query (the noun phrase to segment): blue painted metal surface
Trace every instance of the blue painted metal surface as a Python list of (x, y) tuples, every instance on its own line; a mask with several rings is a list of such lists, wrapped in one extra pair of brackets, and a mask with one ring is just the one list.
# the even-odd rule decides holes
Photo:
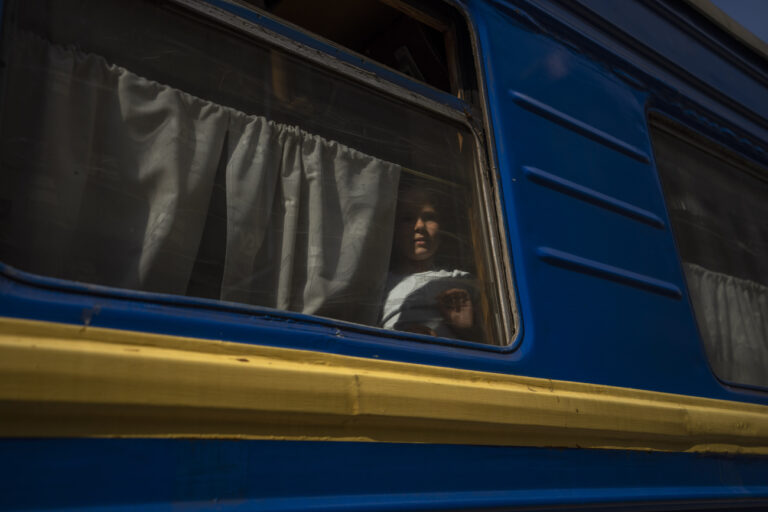
[[(513, 12), (522, 11), (526, 20), (531, 20), (539, 30), (554, 39), (580, 39), (577, 51), (606, 63), (616, 75), (639, 90), (654, 89), (650, 103), (664, 100), (665, 110), (678, 109), (687, 123), (699, 124), (712, 137), (765, 161), (768, 145), (766, 84), (768, 80), (765, 59), (755, 55), (753, 51), (738, 44), (683, 2), (665, 0), (616, 2), (583, 0), (544, 0), (515, 2), (495, 0), (500, 9)], [(521, 4), (525, 10), (510, 6)], [(575, 46), (568, 41), (563, 41), (566, 46)]]
[(768, 468), (760, 458), (664, 453), (467, 446), (267, 441), (94, 439), (90, 440), (29, 440), (0, 442), (0, 451), (6, 460), (16, 460), (14, 465), (3, 464), (0, 476), (0, 509), (12, 502), (17, 509), (38, 510), (60, 507), (93, 510), (405, 510), (472, 509), (517, 506), (609, 505), (630, 500), (649, 503), (648, 510), (669, 510), (672, 506), (692, 505), (708, 500), (721, 500), (721, 506), (744, 504), (743, 500), (768, 498)]
[(536, 252), (542, 260), (550, 264), (621, 283), (676, 299), (682, 296), (680, 288), (671, 283), (625, 269), (613, 266), (547, 247), (539, 247)]
[[(173, 297), (71, 283), (29, 275), (0, 265), (0, 315), (287, 347), (458, 368), (588, 382), (768, 404), (768, 394), (722, 385), (711, 373), (695, 325), (653, 161), (646, 116), (650, 108), (676, 118), (754, 160), (765, 163), (768, 144), (768, 108), (766, 63), (696, 26), (694, 13), (667, 1), (551, 0), (464, 0), (464, 5), (477, 35), (502, 206), (523, 334), (517, 347), (497, 348), (395, 333), (301, 315), (185, 297)], [(748, 499), (768, 498), (768, 467), (764, 458), (614, 451), (356, 443), (184, 440), (25, 440), (0, 440), (3, 473), (0, 479), (0, 507), (32, 510), (60, 507), (124, 510), (214, 509), (229, 510), (423, 509), (590, 504), (652, 501), (648, 509), (690, 505), (713, 499), (725, 500), (722, 506), (749, 505)], [(215, 5), (454, 108), (465, 110), (465, 103), (221, 0), (210, 1)]]
[[(572, 191), (599, 190), (603, 197), (661, 217), (663, 224), (669, 226), (654, 164), (636, 155), (652, 155), (645, 112), (651, 98), (668, 97), (665, 86), (613, 52), (614, 48), (604, 48), (545, 15), (539, 4), (550, 6), (554, 2), (476, 2), (467, 2), (477, 26), (487, 80), (490, 113), (520, 308), (525, 331), (513, 372), (697, 395), (765, 402), (764, 397), (738, 392), (719, 383), (709, 369), (686, 294), (678, 301), (645, 289), (621, 285), (618, 275), (633, 276), (635, 284), (653, 282), (657, 289), (676, 296), (685, 286), (671, 231), (641, 223), (537, 184), (525, 169), (556, 170), (560, 185), (567, 183)], [(553, 266), (553, 254), (576, 256), (582, 262), (599, 262), (579, 268), (609, 268), (615, 272), (572, 272), (567, 265)], [(543, 259), (540, 248), (550, 248)], [(603, 279), (611, 273), (618, 281)]]
[(658, 215), (595, 190), (561, 178), (551, 173), (525, 165), (523, 169), (526, 176), (532, 181), (606, 209), (661, 229), (666, 227), (665, 223)]
[(744, 117), (744, 125), (751, 132), (765, 140), (768, 127), (768, 93), (764, 59), (751, 59), (748, 51), (739, 52), (732, 41), (724, 41), (720, 31), (713, 29), (706, 31), (701, 28), (702, 21), (695, 22), (695, 11), (679, 2), (666, 1), (644, 2), (629, 2), (619, 8), (610, 0), (577, 1), (583, 10), (590, 12), (598, 24), (610, 24), (614, 33), (622, 33), (626, 40), (638, 45), (656, 64), (670, 70), (683, 69), (689, 91), (694, 87), (710, 96), (708, 103), (721, 102), (732, 112), (730, 116)]
[(517, 104), (530, 111), (536, 113), (573, 131), (637, 160), (642, 163), (650, 163), (650, 158), (647, 153), (603, 131), (572, 117), (520, 92), (510, 90), (509, 94)]

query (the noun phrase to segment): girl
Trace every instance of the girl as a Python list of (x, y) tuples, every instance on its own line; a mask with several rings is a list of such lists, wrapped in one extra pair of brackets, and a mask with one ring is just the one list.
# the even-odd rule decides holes
[(472, 339), (478, 342), (473, 298), (476, 294), (470, 274), (464, 271), (437, 268), (435, 260), (442, 243), (441, 221), (442, 209), (438, 201), (438, 194), (425, 186), (411, 186), (400, 192), (398, 198), (391, 268), (385, 290), (385, 298), (381, 321), (381, 326), (385, 328), (451, 338)]

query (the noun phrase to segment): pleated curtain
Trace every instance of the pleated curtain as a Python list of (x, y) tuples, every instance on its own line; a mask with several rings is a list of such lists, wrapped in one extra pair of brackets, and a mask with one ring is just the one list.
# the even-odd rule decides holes
[(685, 269), (689, 291), (710, 361), (719, 377), (738, 383), (747, 383), (768, 386), (768, 315), (768, 287), (755, 282), (708, 270), (698, 265), (686, 264)]
[(96, 55), (52, 44), (30, 33), (17, 34), (10, 66), (6, 105), (2, 127), (2, 187), (10, 192), (11, 214), (0, 221), (0, 235), (5, 259), (32, 272), (93, 283), (172, 294), (186, 293), (203, 234), (217, 173), (225, 173), (226, 231), (220, 299), (374, 324), (377, 318), (381, 291), (388, 267), (400, 167), (331, 140), (207, 101), (139, 76)]

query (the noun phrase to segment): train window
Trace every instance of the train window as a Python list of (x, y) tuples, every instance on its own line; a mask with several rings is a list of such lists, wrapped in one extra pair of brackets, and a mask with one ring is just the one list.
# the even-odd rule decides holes
[(469, 99), (474, 97), (475, 83), (472, 65), (463, 66), (457, 65), (468, 58), (469, 37), (465, 25), (458, 14), (443, 2), (405, 2), (401, 0), (337, 0), (331, 10), (326, 3), (310, 0), (240, 0), (245, 3), (257, 6), (300, 27), (436, 88)]
[(226, 12), (194, 2), (25, 0), (5, 3), (2, 57), (5, 63), (0, 110), (0, 260), (29, 272), (70, 280), (144, 291), (201, 297), (303, 313), (394, 330), (501, 345), (508, 343), (510, 328), (497, 260), (492, 253), (492, 218), (488, 213), (488, 188), (481, 180), (483, 159), (476, 132), (458, 109), (401, 97), (366, 80), (283, 49), (271, 32), (224, 24)]
[(674, 232), (684, 267), (690, 296), (703, 341), (714, 372), (722, 379), (730, 383), (768, 387), (768, 251), (768, 170), (759, 167), (678, 126), (656, 118), (652, 135), (657, 163)]

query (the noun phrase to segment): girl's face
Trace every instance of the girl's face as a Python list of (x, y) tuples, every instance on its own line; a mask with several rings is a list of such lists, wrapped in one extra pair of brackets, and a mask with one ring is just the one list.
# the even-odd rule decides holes
[(397, 253), (400, 257), (413, 262), (426, 262), (432, 259), (440, 245), (439, 233), (440, 227), (438, 213), (428, 196), (425, 192), (418, 189), (410, 189), (401, 194), (398, 203), (395, 234), (395, 244)]

